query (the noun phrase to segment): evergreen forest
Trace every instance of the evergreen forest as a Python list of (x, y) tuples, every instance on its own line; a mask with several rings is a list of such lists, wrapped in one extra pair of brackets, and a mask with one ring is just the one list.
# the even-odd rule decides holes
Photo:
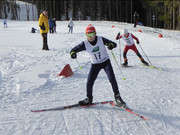
[[(20, 0), (26, 2), (32, 4), (36, 6), (38, 15), (44, 10), (48, 10), (48, 16), (52, 18), (56, 18), (56, 20), (68, 20), (71, 18), (74, 20), (82, 20), (103, 21), (115, 21), (122, 22), (133, 23), (134, 16), (134, 12), (137, 12), (139, 15), (139, 22), (143, 22), (143, 25), (152, 27), (170, 29), (176, 29), (180, 30), (180, 0)], [(18, 15), (17, 11), (19, 11), (19, 6), (17, 0), (0, 0), (0, 19), (4, 19), (8, 18), (8, 14), (10, 11), (12, 15), (11, 20), (18, 20)], [(31, 7), (26, 6), (27, 12)]]

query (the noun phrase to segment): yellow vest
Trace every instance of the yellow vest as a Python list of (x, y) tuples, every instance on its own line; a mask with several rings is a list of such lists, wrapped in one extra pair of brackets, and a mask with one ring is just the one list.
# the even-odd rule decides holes
[(43, 13), (42, 13), (39, 18), (39, 26), (42, 26), (44, 23), (45, 30), (40, 29), (40, 33), (42, 34), (43, 33), (48, 33), (49, 29), (49, 25), (48, 16), (46, 18)]

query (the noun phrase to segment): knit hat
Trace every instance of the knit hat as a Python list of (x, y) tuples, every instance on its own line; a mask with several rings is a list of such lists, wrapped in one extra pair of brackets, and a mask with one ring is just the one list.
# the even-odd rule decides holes
[(122, 32), (124, 34), (128, 34), (129, 33), (127, 29), (123, 29)]
[(96, 31), (94, 27), (93, 27), (90, 23), (86, 29), (85, 33), (96, 33)]

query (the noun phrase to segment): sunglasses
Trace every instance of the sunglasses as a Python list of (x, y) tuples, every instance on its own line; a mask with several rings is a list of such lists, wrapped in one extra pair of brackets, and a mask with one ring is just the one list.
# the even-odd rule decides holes
[(86, 33), (85, 35), (88, 37), (94, 37), (96, 33), (95, 32), (93, 33)]

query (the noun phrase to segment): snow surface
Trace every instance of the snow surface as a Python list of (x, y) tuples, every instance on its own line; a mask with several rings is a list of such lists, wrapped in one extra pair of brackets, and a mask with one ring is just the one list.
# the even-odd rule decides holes
[[(42, 38), (40, 33), (30, 33), (32, 27), (38, 28), (38, 21), (32, 21), (28, 22), (24, 21), (8, 21), (8, 28), (0, 27), (0, 121), (0, 134), (3, 135), (176, 135), (180, 134), (180, 65), (180, 32), (178, 31), (157, 29), (140, 26), (134, 29), (132, 24), (112, 22), (98, 22), (75, 21), (74, 34), (68, 34), (67, 22), (57, 22), (57, 34), (48, 34), (48, 40), (50, 51), (42, 51)], [(123, 80), (121, 73), (110, 52), (108, 51), (114, 70), (122, 97), (126, 101), (127, 105), (137, 112), (150, 119), (149, 121), (142, 120), (127, 112), (109, 105), (101, 105), (85, 108), (77, 108), (60, 111), (56, 111), (36, 113), (32, 113), (30, 109), (40, 109), (56, 107), (73, 104), (85, 98), (86, 94), (86, 82), (89, 69), (91, 65), (86, 53), (84, 52), (79, 53), (77, 59), (83, 69), (80, 70), (76, 61), (71, 59), (69, 53), (72, 48), (87, 38), (84, 34), (86, 26), (90, 23), (96, 27), (97, 35), (102, 36), (115, 41), (116, 34), (124, 28), (126, 28), (139, 38), (141, 46), (153, 65), (164, 69), (161, 71), (139, 65), (140, 61), (133, 51), (128, 52), (129, 65), (134, 66), (127, 68), (120, 68), (127, 80)], [(112, 89), (104, 71), (101, 71), (94, 85), (94, 102), (99, 101), (114, 100)], [(72, 77), (67, 78), (57, 76), (66, 64), (70, 64), (74, 74)], [(119, 46), (113, 50), (113, 51), (119, 63)], [(140, 47), (136, 46), (144, 58), (146, 58), (143, 53)], [(124, 44), (121, 40), (121, 52), (124, 48)], [(163, 38), (157, 36), (162, 32)], [(140, 28), (142, 32), (137, 32)], [(114, 24), (114, 28), (110, 27)], [(120, 41), (116, 41), (118, 45)], [(3, 20), (0, 20), (1, 25)]]

